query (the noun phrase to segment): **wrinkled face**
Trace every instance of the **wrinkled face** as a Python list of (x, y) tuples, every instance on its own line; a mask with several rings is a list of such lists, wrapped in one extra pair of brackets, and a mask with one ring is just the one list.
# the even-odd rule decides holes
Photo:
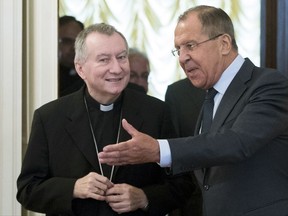
[(74, 47), (75, 39), (82, 29), (80, 27), (78, 23), (74, 22), (70, 22), (60, 27), (59, 28), (58, 37), (59, 43), (58, 56), (60, 65), (70, 68), (74, 68), (74, 58), (75, 54)]
[(149, 67), (149, 62), (144, 58), (140, 56), (136, 56), (136, 55), (129, 58), (130, 68), (130, 82), (142, 86), (145, 90), (147, 93), (148, 89), (148, 85)]
[(202, 26), (196, 14), (192, 13), (184, 20), (179, 22), (176, 27), (174, 33), (175, 39), (174, 37), (175, 48), (179, 50), (179, 62), (185, 73), (194, 86), (204, 89), (208, 89), (214, 85), (220, 78), (221, 75), (224, 70), (223, 68), (225, 63), (223, 56), (222, 49), (221, 36), (195, 46), (194, 45), (201, 42), (208, 40), (210, 37), (202, 32)]
[(124, 39), (117, 33), (112, 34), (111, 36), (94, 32), (87, 36), (86, 40), (87, 60), (83, 63), (76, 63), (76, 69), (78, 73), (85, 82), (87, 86), (89, 92), (92, 97), (99, 102), (103, 104), (111, 103), (116, 100), (126, 86), (129, 80), (130, 72), (127, 49)]

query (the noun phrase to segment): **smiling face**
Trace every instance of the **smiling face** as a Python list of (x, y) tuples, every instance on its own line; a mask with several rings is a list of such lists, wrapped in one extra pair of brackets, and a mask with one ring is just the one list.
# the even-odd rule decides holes
[(201, 23), (198, 17), (196, 12), (193, 12), (188, 15), (186, 19), (179, 21), (175, 29), (174, 37), (175, 48), (180, 50), (179, 55), (179, 60), (180, 64), (187, 76), (194, 86), (204, 89), (208, 89), (214, 85), (220, 78), (221, 75), (227, 66), (227, 62), (225, 62), (226, 55), (228, 54), (226, 48), (225, 41), (228, 37), (226, 35), (220, 36), (214, 39), (198, 45), (191, 50), (188, 49), (189, 45), (196, 44), (209, 39), (209, 36), (203, 32), (203, 28)]
[(128, 83), (130, 76), (130, 71), (128, 57), (127, 48), (126, 44), (124, 40), (119, 34), (115, 32), (111, 35), (102, 34), (97, 32), (91, 32), (87, 37), (85, 42), (86, 52), (87, 56), (84, 62), (76, 62), (76, 69), (78, 73), (85, 82), (87, 86), (89, 92), (92, 97), (100, 103), (105, 104), (109, 104), (115, 101), (119, 96)]

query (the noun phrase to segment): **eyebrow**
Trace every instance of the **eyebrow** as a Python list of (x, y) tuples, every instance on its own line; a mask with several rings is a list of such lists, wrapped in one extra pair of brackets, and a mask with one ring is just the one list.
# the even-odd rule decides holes
[[(101, 53), (99, 54), (95, 57), (107, 56), (108, 57), (113, 55), (114, 54), (105, 53)], [(117, 56), (125, 53), (126, 55), (128, 53), (127, 50), (124, 50), (115, 55)]]
[(100, 59), (101, 58), (106, 57), (110, 58), (111, 56), (111, 54), (101, 53), (102, 54), (98, 54), (96, 57), (96, 59)]
[(175, 46), (175, 48), (180, 48), (181, 45), (186, 45), (192, 43), (196, 44), (198, 42), (195, 40), (190, 40), (184, 43), (179, 46)]

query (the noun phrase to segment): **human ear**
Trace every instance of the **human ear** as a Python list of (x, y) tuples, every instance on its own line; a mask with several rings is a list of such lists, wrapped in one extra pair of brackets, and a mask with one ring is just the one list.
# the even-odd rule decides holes
[(78, 62), (74, 62), (76, 71), (80, 77), (84, 80), (85, 80), (85, 74), (83, 70), (83, 65), (82, 64)]
[(221, 50), (223, 55), (228, 55), (230, 52), (232, 48), (232, 40), (231, 36), (227, 34), (223, 34), (219, 40), (220, 40), (221, 46)]

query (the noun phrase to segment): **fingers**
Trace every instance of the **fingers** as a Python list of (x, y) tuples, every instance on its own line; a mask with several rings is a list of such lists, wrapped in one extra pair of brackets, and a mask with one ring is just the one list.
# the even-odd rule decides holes
[(81, 178), (76, 181), (74, 187), (73, 196), (77, 198), (91, 198), (99, 200), (105, 200), (105, 194), (108, 189), (112, 187), (113, 187), (113, 183), (109, 181), (110, 180), (105, 177), (100, 175), (100, 174), (93, 172), (92, 172), (87, 175)]
[[(119, 157), (119, 152), (117, 152), (117, 151), (121, 151), (122, 152), (128, 149), (128, 144), (127, 146), (126, 142), (121, 142), (121, 143), (109, 145), (104, 147), (103, 150), (104, 152), (113, 152), (113, 154), (109, 155), (112, 157)], [(122, 125), (125, 130), (133, 137), (136, 136), (139, 131), (135, 129), (132, 125), (128, 123), (126, 119), (123, 119), (122, 121)], [(116, 151), (116, 152), (114, 152), (112, 151)]]
[(120, 156), (119, 152), (117, 150), (117, 154), (116, 152), (102, 152), (98, 154), (99, 160), (100, 163), (103, 164), (113, 165), (120, 166), (127, 164), (130, 164), (129, 159), (129, 158), (124, 157)]
[(125, 185), (127, 184), (116, 184), (111, 188), (109, 188), (106, 192), (107, 197), (109, 195), (115, 195), (115, 194), (119, 195), (124, 193), (125, 191)]
[(126, 119), (123, 119), (122, 121), (122, 125), (125, 130), (133, 137), (138, 133), (138, 129), (137, 131), (132, 125), (128, 123)]
[(129, 157), (131, 149), (131, 145), (129, 139), (128, 141), (122, 142), (118, 144), (114, 144), (104, 147), (103, 151), (98, 154), (99, 162), (102, 163), (110, 165), (115, 165), (120, 166), (129, 163)]
[[(103, 151), (98, 154), (98, 156), (100, 163), (104, 163), (110, 165), (116, 165), (118, 166), (123, 165), (129, 163), (129, 157), (126, 156), (131, 154), (131, 145), (129, 139), (128, 141), (115, 144), (108, 145), (103, 148)], [(139, 133), (132, 125), (128, 123), (126, 119), (123, 119), (122, 122), (123, 127), (132, 137), (132, 138), (138, 134)]]
[(112, 209), (118, 213), (130, 212), (140, 208), (142, 209), (146, 206), (148, 202), (147, 198), (145, 194), (142, 190), (131, 185), (125, 184), (115, 184), (114, 186), (106, 191), (106, 202), (109, 203), (109, 204)]
[(108, 178), (97, 173), (92, 173), (97, 175), (94, 176), (94, 177), (96, 181), (97, 186), (105, 191), (110, 188), (113, 187), (113, 184)]
[(114, 150), (115, 147), (116, 149), (118, 148), (114, 145), (105, 146), (108, 148), (104, 149), (103, 148), (103, 152), (98, 153), (98, 157), (99, 161), (101, 164), (116, 165), (123, 165), (119, 163), (120, 153), (118, 150)]
[(129, 185), (125, 184), (115, 184), (114, 186), (106, 191), (106, 201), (115, 212), (120, 213), (128, 212), (132, 211), (131, 204), (131, 199), (129, 199)]
[(122, 121), (123, 126), (132, 137), (129, 141), (118, 143), (120, 144), (107, 145), (98, 155), (100, 163), (104, 163), (110, 165), (116, 165), (135, 164), (151, 162), (156, 162), (160, 161), (160, 152), (158, 142), (157, 140), (146, 134), (142, 133), (138, 131), (124, 119)]

